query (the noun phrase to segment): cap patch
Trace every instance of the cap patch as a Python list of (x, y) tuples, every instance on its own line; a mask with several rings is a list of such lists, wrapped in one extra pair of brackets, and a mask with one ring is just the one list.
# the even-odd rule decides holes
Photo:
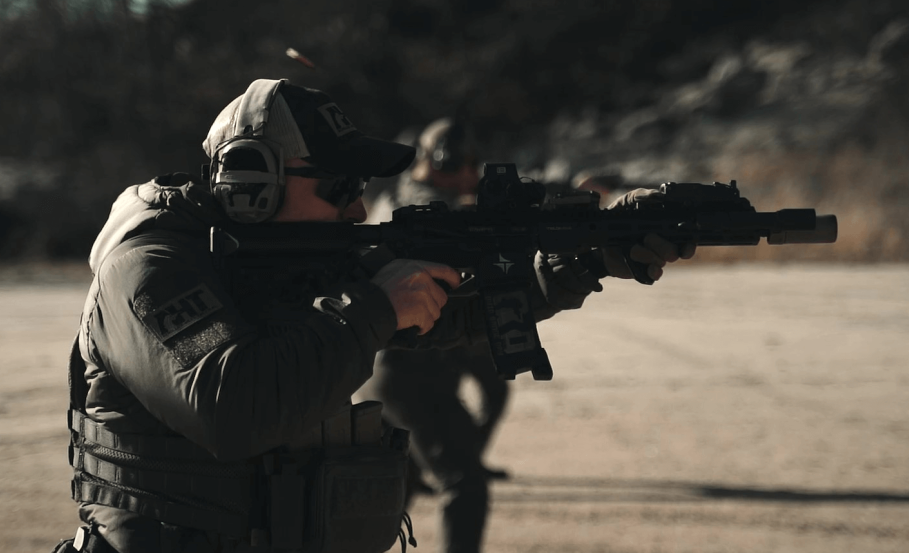
[(319, 107), (318, 110), (323, 116), (329, 124), (336, 136), (340, 137), (348, 133), (357, 130), (346, 116), (335, 103), (330, 103)]
[(159, 308), (141, 317), (145, 324), (162, 342), (168, 340), (195, 323), (209, 316), (223, 307), (214, 294), (204, 285), (199, 285), (191, 290), (167, 302)]

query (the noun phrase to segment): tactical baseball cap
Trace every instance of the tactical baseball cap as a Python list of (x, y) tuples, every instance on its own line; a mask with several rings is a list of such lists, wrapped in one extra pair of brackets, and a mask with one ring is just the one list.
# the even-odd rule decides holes
[[(334, 101), (324, 92), (291, 84), (283, 79), (270, 89), (274, 98), (248, 98), (253, 88), (233, 101), (219, 114), (202, 145), (209, 157), (214, 158), (220, 149), (235, 139), (246, 137), (259, 139), (281, 159), (302, 158), (318, 167), (334, 173), (370, 177), (388, 177), (401, 173), (410, 165), (415, 155), (413, 147), (367, 136), (356, 128)], [(237, 121), (252, 121), (241, 130)], [(258, 87), (264, 91), (270, 87)], [(251, 115), (250, 110), (257, 112)]]

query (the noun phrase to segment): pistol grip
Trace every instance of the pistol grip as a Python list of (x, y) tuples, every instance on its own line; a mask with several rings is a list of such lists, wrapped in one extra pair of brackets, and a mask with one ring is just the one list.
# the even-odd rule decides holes
[[(452, 289), (448, 283), (439, 279), (434, 279), (435, 283), (439, 285), (450, 298), (455, 297), (466, 297), (477, 294), (476, 281), (475, 275), (467, 273), (461, 273), (462, 280), (460, 285), (456, 288)], [(396, 338), (408, 347), (413, 349), (418, 347), (420, 336), (418, 327), (414, 326), (396, 332)]]

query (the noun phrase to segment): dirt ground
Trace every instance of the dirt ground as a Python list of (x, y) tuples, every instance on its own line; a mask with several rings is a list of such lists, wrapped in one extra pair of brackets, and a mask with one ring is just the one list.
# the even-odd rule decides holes
[[(653, 288), (615, 281), (580, 310), (540, 324), (541, 337), (556, 371), (553, 382), (535, 382), (526, 374), (516, 379), (511, 407), (489, 456), (490, 464), (509, 468), (514, 478), (495, 485), (485, 551), (492, 553), (533, 552), (909, 552), (909, 312), (909, 266), (704, 265), (674, 268)], [(69, 498), (65, 419), (67, 397), (65, 361), (86, 289), (84, 278), (36, 284), (0, 283), (0, 551), (7, 553), (45, 552), (76, 528), (75, 506)], [(424, 496), (412, 510), (420, 552), (435, 551), (435, 500)]]

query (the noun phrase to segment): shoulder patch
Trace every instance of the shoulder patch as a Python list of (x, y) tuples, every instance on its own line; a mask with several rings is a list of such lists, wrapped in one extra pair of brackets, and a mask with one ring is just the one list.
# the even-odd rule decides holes
[(140, 316), (144, 324), (163, 342), (175, 336), (182, 331), (219, 310), (223, 307), (214, 294), (203, 284), (167, 302), (157, 309), (149, 313)]

